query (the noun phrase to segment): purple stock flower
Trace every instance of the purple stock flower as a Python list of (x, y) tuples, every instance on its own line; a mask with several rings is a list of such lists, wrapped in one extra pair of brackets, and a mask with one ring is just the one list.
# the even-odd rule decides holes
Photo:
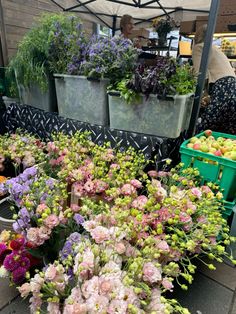
[(23, 282), (25, 278), (26, 272), (27, 270), (23, 267), (19, 267), (13, 271), (12, 274), (13, 279), (14, 283), (19, 284)]
[(75, 232), (71, 234), (68, 238), (68, 240), (73, 241), (71, 242), (76, 243), (80, 242), (81, 238), (81, 234), (77, 232)]
[(62, 260), (66, 259), (71, 253), (72, 255), (72, 242), (70, 241), (66, 241), (63, 248), (62, 249), (59, 254)]
[(0, 243), (0, 255), (2, 255), (2, 254), (7, 248), (7, 247), (4, 243)]
[(25, 257), (27, 256), (22, 256), (24, 257), (21, 257), (20, 262), (20, 266), (26, 269), (27, 271), (30, 267), (30, 262), (29, 258)]
[(4, 260), (3, 264), (5, 268), (9, 271), (12, 271), (16, 269), (20, 266), (19, 255), (15, 254), (16, 253), (12, 253), (8, 255), (7, 255)]
[(78, 225), (83, 224), (84, 223), (84, 219), (81, 215), (76, 213), (74, 216), (74, 219)]

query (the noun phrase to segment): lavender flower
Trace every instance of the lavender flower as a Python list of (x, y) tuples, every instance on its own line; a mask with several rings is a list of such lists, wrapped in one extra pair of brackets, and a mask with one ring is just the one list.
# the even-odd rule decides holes
[(84, 218), (79, 214), (75, 214), (74, 217), (74, 219), (78, 225), (80, 225), (84, 223)]

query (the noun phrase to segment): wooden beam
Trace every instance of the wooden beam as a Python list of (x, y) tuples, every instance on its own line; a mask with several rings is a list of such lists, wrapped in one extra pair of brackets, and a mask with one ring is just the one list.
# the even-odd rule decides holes
[(5, 67), (8, 63), (8, 54), (7, 47), (6, 34), (4, 22), (4, 16), (3, 11), (2, 0), (0, 0), (0, 37), (1, 41), (2, 57), (3, 64)]

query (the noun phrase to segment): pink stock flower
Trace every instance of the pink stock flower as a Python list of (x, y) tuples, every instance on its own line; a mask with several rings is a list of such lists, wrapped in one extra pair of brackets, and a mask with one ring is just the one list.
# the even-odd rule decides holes
[(58, 225), (59, 223), (59, 218), (54, 214), (52, 214), (48, 216), (44, 221), (45, 226), (51, 229), (52, 229)]
[(172, 283), (169, 279), (165, 277), (165, 278), (162, 279), (162, 286), (166, 289), (172, 292), (174, 287)]
[(155, 289), (152, 290), (151, 301), (149, 305), (148, 304), (148, 309), (150, 313), (156, 313), (161, 314), (165, 313), (165, 305), (161, 303), (161, 292), (160, 290), (155, 288)]
[(161, 250), (165, 252), (169, 252), (170, 250), (170, 248), (168, 244), (165, 240), (161, 240), (157, 245), (157, 247)]
[(88, 180), (84, 185), (84, 189), (87, 193), (92, 194), (90, 193), (95, 193), (95, 189), (96, 189), (94, 182), (92, 180)]
[(197, 188), (192, 188), (191, 191), (191, 193), (199, 199), (201, 198), (202, 194), (201, 190)]
[(18, 287), (18, 291), (20, 292), (22, 298), (24, 298), (28, 296), (29, 295), (31, 291), (31, 287), (29, 283), (24, 283), (22, 286)]
[(70, 207), (73, 212), (76, 213), (80, 211), (80, 207), (76, 204), (71, 204)]
[(148, 170), (148, 175), (153, 178), (159, 177), (158, 176), (158, 172), (154, 170), (150, 170), (149, 172)]
[(142, 183), (138, 180), (137, 179), (133, 179), (130, 181), (131, 185), (132, 185), (137, 189), (142, 187)]
[(105, 182), (101, 180), (94, 180), (95, 186), (95, 192), (97, 193), (101, 193), (108, 189), (109, 185)]
[(49, 281), (53, 281), (56, 278), (57, 274), (57, 270), (55, 266), (53, 265), (49, 265), (45, 272), (45, 279)]
[(106, 313), (107, 308), (109, 304), (109, 300), (106, 296), (102, 296), (97, 294), (93, 294), (87, 301), (88, 313), (95, 314), (101, 314)]
[(34, 296), (35, 295), (39, 294), (40, 290), (44, 283), (44, 279), (38, 274), (37, 274), (31, 279), (30, 283), (30, 287), (31, 291), (32, 292)]
[(84, 229), (89, 232), (90, 232), (97, 227), (98, 223), (96, 221), (92, 220), (88, 221), (85, 221), (83, 224)]
[(131, 205), (131, 206), (140, 210), (143, 210), (146, 203), (147, 203), (148, 199), (146, 196), (142, 195), (139, 196), (135, 199), (133, 201)]
[(160, 281), (162, 278), (160, 269), (157, 268), (153, 263), (149, 262), (147, 263), (145, 263), (143, 267), (143, 280), (148, 282), (153, 283)]
[(100, 293), (106, 295), (110, 292), (112, 291), (112, 285), (110, 281), (111, 280), (101, 279), (99, 281), (99, 287)]
[(46, 209), (48, 209), (48, 206), (44, 204), (39, 204), (36, 209), (36, 213), (41, 215), (41, 214), (45, 212)]
[(36, 296), (32, 296), (29, 301), (30, 301), (30, 312), (33, 313), (39, 312), (37, 311), (41, 308), (43, 301), (38, 295), (34, 295)]
[(110, 236), (109, 231), (110, 230), (106, 228), (101, 226), (98, 226), (96, 227), (90, 231), (92, 237), (95, 241), (95, 242), (99, 244), (100, 243), (105, 242), (103, 241), (109, 240)]
[(133, 185), (132, 185), (128, 183), (126, 184), (124, 184), (121, 188), (121, 193), (124, 195), (131, 195), (135, 193), (136, 191), (136, 190)]
[(126, 250), (126, 248), (123, 242), (120, 242), (115, 245), (115, 249), (118, 254), (124, 254)]
[(117, 299), (115, 299), (111, 301), (107, 310), (107, 313), (110, 314), (122, 314), (127, 313), (128, 306), (128, 302), (123, 300)]
[(38, 228), (31, 228), (27, 230), (27, 234), (26, 237), (29, 242), (34, 246), (38, 246), (39, 240), (39, 233), (38, 235), (39, 231)]
[(48, 302), (47, 308), (47, 312), (51, 314), (61, 314), (60, 308), (60, 304), (56, 302)]
[(75, 302), (72, 304), (65, 304), (63, 312), (63, 314), (86, 314), (88, 313), (88, 309), (86, 304), (83, 304)]
[(209, 187), (204, 185), (205, 186), (201, 186), (201, 190), (202, 192), (208, 194), (206, 193), (211, 193), (212, 191)]

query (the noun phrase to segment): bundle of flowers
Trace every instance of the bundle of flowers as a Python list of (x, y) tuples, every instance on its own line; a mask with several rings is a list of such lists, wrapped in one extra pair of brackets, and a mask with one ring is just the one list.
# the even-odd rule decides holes
[(147, 97), (152, 94), (157, 96), (159, 98), (163, 98), (169, 95), (186, 95), (194, 92), (196, 83), (196, 76), (194, 72), (192, 67), (188, 64), (178, 65), (174, 59), (169, 57), (158, 56), (156, 60), (156, 65), (154, 66), (143, 65), (141, 64), (136, 66), (134, 73), (129, 77), (122, 80), (115, 85), (109, 88), (120, 92), (121, 96), (129, 103), (131, 103), (138, 99), (138, 96), (142, 94)]
[(30, 251), (32, 255), (42, 258), (43, 256), (47, 260), (52, 260), (56, 258), (61, 247), (64, 243), (66, 236), (71, 233), (71, 230), (78, 229), (76, 221), (73, 218), (73, 214), (71, 209), (66, 207), (66, 201), (68, 196), (66, 190), (66, 184), (55, 180), (49, 177), (39, 168), (32, 167), (27, 169), (19, 176), (11, 179), (2, 184), (4, 188), (8, 190), (9, 196), (13, 204), (12, 209), (14, 213), (13, 217), (15, 221), (12, 226), (16, 233), (22, 235), (27, 243), (30, 243), (31, 247)]
[(62, 20), (58, 19), (54, 24), (54, 28), (51, 32), (50, 36), (49, 57), (49, 66), (52, 73), (58, 73), (79, 74), (80, 67), (81, 63), (84, 59), (84, 54), (87, 43), (87, 40), (80, 21), (79, 17), (72, 15), (68, 15)]
[[(189, 313), (180, 306), (176, 300), (166, 298), (165, 293), (173, 290), (176, 283), (180, 285), (182, 289), (187, 289), (192, 282), (196, 267), (194, 261), (204, 255), (221, 262), (224, 255), (231, 259), (224, 246), (230, 243), (229, 228), (226, 221), (222, 218), (221, 203), (222, 194), (213, 192), (217, 187), (213, 184), (201, 186), (199, 172), (191, 168), (183, 170), (179, 167), (168, 172), (149, 171), (149, 177), (146, 181), (146, 193), (142, 188), (140, 181), (136, 180), (129, 183), (125, 183), (112, 203), (105, 203), (102, 199), (98, 202), (87, 195), (82, 198), (82, 205), (76, 207), (76, 215), (77, 223), (82, 225), (82, 234), (75, 233), (68, 238), (60, 254), (60, 258), (41, 272), (20, 288), (22, 297), (32, 293), (31, 305), (32, 311), (39, 311), (43, 302), (48, 302), (48, 311), (58, 313), (120, 313)], [(213, 264), (209, 263), (208, 268), (214, 269)], [(37, 289), (32, 288), (36, 283)]]
[(165, 19), (155, 18), (152, 22), (153, 29), (158, 33), (159, 37), (163, 36), (164, 35), (166, 36), (169, 32), (173, 30), (174, 26), (174, 21), (169, 18)]
[(15, 171), (11, 174), (15, 176), (23, 169), (27, 168), (39, 163), (43, 162), (45, 158), (44, 150), (45, 148), (45, 144), (34, 136), (27, 133), (23, 133), (17, 132), (19, 133), (0, 135), (0, 172), (6, 172), (6, 176), (10, 176), (9, 169), (9, 163), (13, 164)]
[(62, 133), (52, 134), (52, 140), (47, 142), (46, 149), (45, 163), (43, 166), (45, 172), (50, 176), (57, 179), (66, 179), (68, 172), (60, 170), (67, 169), (71, 170), (80, 165), (87, 157), (92, 152), (95, 145), (89, 138), (89, 132), (77, 132), (71, 136)]
[[(55, 136), (53, 141), (47, 143), (47, 151), (46, 162), (43, 166), (46, 172), (55, 178), (62, 180), (68, 184), (67, 191), (71, 192), (79, 198), (85, 196), (101, 198), (108, 201), (114, 199), (119, 193), (119, 188), (134, 178), (145, 176), (143, 170), (146, 163), (144, 156), (131, 148), (124, 152), (119, 151), (119, 149), (112, 149), (108, 143), (102, 146), (96, 145), (88, 139), (86, 134), (76, 133), (73, 137), (62, 134)], [(73, 203), (78, 203), (78, 201), (73, 201)]]
[[(48, 265), (44, 271), (37, 274), (32, 278), (30, 282), (22, 285), (19, 289), (22, 297), (25, 297), (32, 293), (31, 303), (30, 307), (32, 312), (40, 311), (44, 302), (47, 302), (47, 311), (51, 313), (122, 313), (171, 313), (176, 312), (185, 314), (189, 313), (188, 310), (181, 307), (175, 299), (169, 300), (161, 296), (162, 290), (167, 288), (171, 289), (172, 285), (168, 277), (162, 274), (161, 266), (157, 260), (151, 262), (146, 258), (142, 258), (141, 254), (137, 255), (137, 250), (129, 245), (126, 247), (122, 242), (125, 236), (125, 232), (116, 227), (112, 227), (108, 229), (101, 226), (90, 232), (95, 241), (86, 237), (79, 237), (67, 250), (67, 256), (62, 254), (60, 260)], [(84, 226), (89, 230), (88, 224)], [(72, 242), (70, 238), (67, 242)]]
[(137, 49), (133, 46), (130, 40), (120, 37), (101, 37), (93, 36), (89, 42), (87, 48), (85, 52), (85, 60), (81, 66), (81, 70), (84, 75), (93, 78), (109, 78), (111, 82), (115, 82), (125, 77), (127, 74), (132, 73), (136, 63), (138, 55)]
[(0, 235), (0, 277), (5, 278), (3, 277), (8, 277), (13, 283), (17, 285), (22, 284), (26, 277), (30, 275), (30, 271), (34, 267), (39, 265), (40, 261), (32, 256), (28, 251), (30, 244), (26, 242), (25, 238), (12, 232), (4, 230)]

